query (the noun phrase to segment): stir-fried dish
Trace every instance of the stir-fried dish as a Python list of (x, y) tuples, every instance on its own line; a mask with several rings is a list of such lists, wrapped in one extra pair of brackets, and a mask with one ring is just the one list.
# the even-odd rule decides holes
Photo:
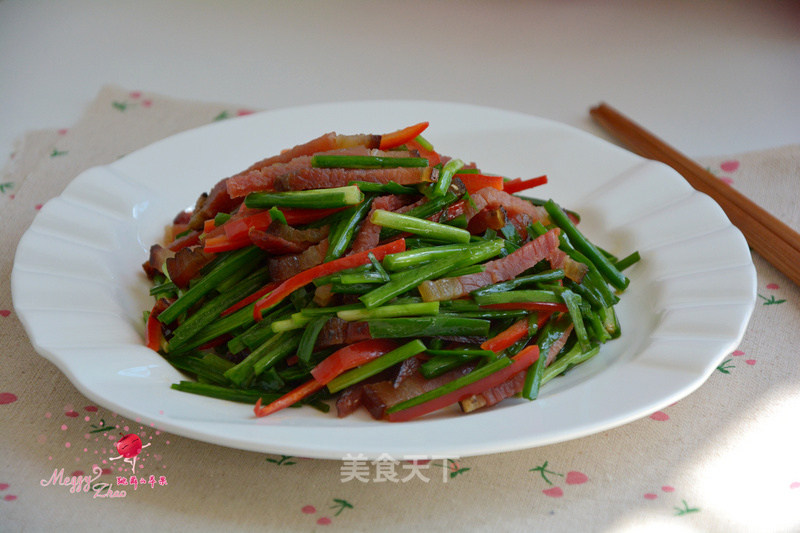
[(437, 151), (421, 134), (429, 124), (423, 122), (385, 135), (329, 133), (258, 162), (219, 183), (199, 197), (193, 210), (179, 212), (169, 227), (165, 244), (154, 244), (143, 267), (152, 284), (153, 308), (146, 313), (146, 344), (188, 377), (171, 386), (180, 391), (253, 404), (257, 418), (291, 407), (308, 405), (327, 412), (333, 404), (340, 418), (362, 408), (379, 420), (406, 421), (458, 404), (464, 413), (486, 408), (513, 396), (534, 400), (544, 384), (597, 354), (601, 345), (621, 334), (615, 306), (630, 280), (621, 272), (640, 259), (636, 252), (620, 259), (589, 241), (578, 228), (580, 216), (550, 200), (532, 198), (529, 190), (547, 184), (547, 176), (508, 179)]

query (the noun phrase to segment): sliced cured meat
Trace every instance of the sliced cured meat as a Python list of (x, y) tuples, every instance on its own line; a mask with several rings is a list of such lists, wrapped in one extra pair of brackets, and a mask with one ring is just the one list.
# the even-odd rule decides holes
[(488, 407), (496, 404), (505, 399), (520, 393), (523, 389), (527, 371), (521, 371), (505, 382), (482, 393), (473, 395), (468, 398), (461, 400), (460, 405), (463, 412), (470, 412), (483, 407)]
[(306, 243), (291, 241), (277, 235), (261, 230), (251, 228), (248, 233), (248, 237), (252, 243), (262, 249), (275, 255), (299, 254), (308, 248), (310, 244)]
[(328, 240), (325, 239), (316, 245), (311, 246), (301, 253), (292, 255), (287, 255), (269, 259), (267, 263), (272, 281), (283, 281), (300, 272), (321, 264), (323, 261), (328, 248)]
[[(461, 407), (464, 412), (470, 412), (483, 407), (488, 407), (496, 404), (505, 399), (521, 393), (523, 389), (527, 371), (523, 371), (513, 375), (510, 379), (499, 385), (488, 390), (465, 399), (460, 402)], [(546, 367), (550, 365), (566, 343), (573, 328), (572, 323), (565, 329), (560, 338), (550, 347), (545, 363)]]
[(526, 200), (491, 187), (486, 187), (473, 194), (473, 198), (480, 197), (486, 201), (486, 206), (490, 209), (504, 208), (510, 218), (520, 217), (520, 215), (526, 215), (530, 218), (531, 222), (541, 221), (545, 225), (550, 222), (546, 211), (543, 207), (534, 205), (530, 202)]
[(216, 216), (219, 213), (230, 213), (241, 204), (241, 199), (231, 198), (227, 191), (227, 179), (223, 179), (214, 186), (210, 192), (202, 194), (197, 201), (189, 222), (189, 228), (195, 230), (202, 230), (205, 221)]
[(414, 356), (404, 361), (401, 364), (396, 376), (393, 382), (393, 386), (396, 388), (400, 387), (404, 381), (414, 375), (419, 369), (423, 361), (422, 357), (418, 356)]
[(364, 394), (364, 384), (357, 384), (341, 392), (336, 402), (337, 417), (342, 418), (351, 414), (361, 407)]
[(206, 254), (198, 247), (193, 248), (184, 248), (176, 252), (174, 256), (167, 258), (165, 262), (166, 268), (173, 283), (183, 289), (187, 288), (190, 280), (197, 276), (201, 269), (213, 259), (213, 254)]
[[(278, 155), (260, 161), (252, 165), (243, 171), (229, 178), (227, 183), (228, 193), (234, 198), (256, 191), (272, 190), (276, 177), (304, 168), (310, 168), (312, 155), (320, 153), (325, 154), (336, 153), (358, 155), (366, 155), (370, 153), (370, 149), (377, 147), (376, 136), (368, 135), (359, 135), (345, 136), (329, 133), (302, 145), (297, 146)], [(385, 155), (383, 152), (375, 151), (374, 155)], [(393, 156), (402, 156), (403, 152), (399, 152)]]
[(425, 392), (432, 390), (468, 373), (474, 369), (475, 364), (469, 364), (462, 367), (455, 369), (435, 378), (427, 379), (417, 370), (396, 387), (392, 381), (384, 381), (365, 386), (362, 403), (374, 418), (379, 419), (384, 418), (386, 408), (419, 395)]
[(483, 272), (452, 278), (443, 278), (439, 280), (423, 282), (418, 289), (426, 301), (458, 299), (466, 296), (471, 292), (479, 288), (492, 284), (512, 279), (551, 255), (553, 251), (558, 249), (560, 228), (553, 228), (546, 233), (527, 243), (507, 256), (487, 263)]
[(404, 195), (386, 195), (375, 199), (356, 236), (351, 247), (352, 254), (374, 248), (379, 244), (380, 239), (381, 227), (376, 225), (371, 222), (371, 217), (375, 210), (380, 209), (388, 211), (395, 211), (400, 209), (409, 203), (408, 197)]
[(423, 167), (372, 169), (315, 168), (311, 167), (280, 176), (275, 181), (274, 186), (276, 190), (281, 191), (342, 187), (353, 181), (363, 181), (383, 184), (393, 181), (401, 185), (408, 185), (424, 182), (431, 172), (429, 167)]
[(266, 158), (254, 163), (243, 172), (247, 172), (255, 170), (261, 170), (277, 163), (286, 163), (300, 156), (312, 155), (317, 152), (331, 150), (337, 148), (337, 134), (334, 132), (329, 132), (302, 144), (297, 145), (276, 155)]
[(316, 342), (315, 349), (319, 349), (346, 344), (350, 344), (371, 338), (368, 326), (366, 322), (347, 322), (337, 317), (332, 317), (322, 328)]
[(576, 261), (570, 257), (564, 252), (559, 249), (554, 251), (548, 259), (552, 269), (561, 269), (565, 272), (565, 277), (579, 284), (588, 271), (588, 266), (583, 263)]
[(149, 258), (142, 266), (145, 273), (150, 280), (154, 279), (155, 275), (164, 273), (162, 271), (166, 260), (174, 255), (174, 252), (158, 244), (154, 244), (150, 248)]

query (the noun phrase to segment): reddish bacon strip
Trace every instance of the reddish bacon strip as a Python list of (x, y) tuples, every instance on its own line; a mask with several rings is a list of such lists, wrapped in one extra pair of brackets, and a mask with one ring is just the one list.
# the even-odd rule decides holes
[(189, 222), (189, 228), (196, 230), (202, 230), (206, 220), (213, 218), (219, 213), (230, 213), (241, 204), (241, 199), (238, 199), (230, 197), (227, 190), (227, 179), (223, 179), (214, 186), (209, 193), (201, 195), (198, 199)]
[(161, 273), (166, 260), (174, 255), (174, 252), (158, 244), (155, 244), (151, 246), (148, 260), (142, 264), (142, 267), (148, 278), (148, 279), (153, 280), (155, 275)]
[(342, 187), (353, 181), (362, 181), (385, 184), (392, 181), (401, 185), (409, 185), (419, 183), (427, 180), (431, 171), (430, 167), (424, 167), (373, 169), (316, 168), (309, 167), (305, 169), (300, 169), (292, 173), (281, 175), (274, 183), (275, 189), (279, 191), (286, 191)]
[(336, 317), (332, 317), (323, 327), (317, 339), (315, 346), (316, 349), (320, 349), (363, 341), (371, 338), (367, 322), (347, 322)]
[[(282, 184), (285, 180), (284, 176), (307, 173), (312, 169), (312, 154), (296, 157), (286, 162), (277, 162), (267, 166), (256, 169), (250, 169), (230, 178), (227, 183), (227, 189), (232, 198), (240, 197), (253, 192), (274, 190)], [(404, 157), (409, 157), (412, 153), (405, 151), (388, 153), (380, 150), (370, 149), (365, 146), (356, 146), (351, 148), (321, 151), (313, 155), (361, 155)], [(318, 185), (313, 188), (320, 188)]]
[(364, 396), (362, 400), (363, 405), (375, 419), (384, 419), (386, 408), (434, 389), (468, 373), (473, 369), (475, 365), (465, 365), (465, 366), (452, 370), (438, 377), (430, 379), (424, 378), (421, 373), (416, 372), (404, 380), (399, 386), (395, 387), (392, 381), (384, 381), (364, 386)]
[[(522, 392), (524, 386), (526, 371), (521, 371), (516, 374), (506, 381), (482, 392), (463, 399), (460, 402), (462, 410), (467, 413), (483, 407), (488, 407), (496, 404), (505, 399), (513, 396)], [(558, 340), (553, 344), (548, 352), (544, 365), (549, 365), (561, 350), (566, 342), (572, 330), (571, 324)]]
[[(252, 171), (260, 171), (276, 164), (286, 163), (298, 157), (311, 155), (317, 152), (331, 150), (337, 148), (337, 136), (335, 132), (331, 132), (322, 135), (305, 143), (293, 147), (278, 154), (259, 161), (253, 164), (242, 172), (231, 177), (228, 181), (229, 193), (234, 197), (242, 195), (236, 193), (237, 182), (244, 175)], [(233, 190), (229, 189), (233, 186)]]
[(503, 383), (516, 374), (530, 367), (539, 358), (539, 348), (535, 344), (525, 348), (518, 354), (512, 358), (512, 363), (504, 368), (472, 383), (447, 394), (412, 407), (391, 413), (387, 417), (390, 422), (401, 422), (420, 417), (458, 402), (464, 398), (493, 388)]
[(473, 194), (473, 201), (477, 196), (485, 200), (488, 209), (497, 209), (502, 207), (505, 211), (509, 220), (515, 227), (520, 234), (524, 234), (528, 225), (535, 222), (539, 221), (546, 225), (549, 224), (549, 218), (546, 211), (543, 207), (534, 205), (528, 201), (491, 187), (486, 187)]
[(395, 211), (408, 204), (408, 200), (404, 196), (396, 195), (388, 195), (376, 198), (373, 202), (369, 212), (365, 218), (351, 247), (352, 252), (360, 252), (368, 249), (373, 248), (379, 244), (380, 238), (381, 227), (376, 225), (371, 222), (371, 217), (375, 210), (380, 209), (388, 211)]
[(305, 143), (298, 145), (279, 154), (262, 160), (255, 163), (243, 171), (229, 178), (227, 182), (228, 192), (232, 198), (240, 197), (256, 190), (269, 190), (261, 187), (269, 187), (265, 184), (260, 184), (259, 180), (269, 181), (275, 177), (269, 173), (265, 178), (263, 172), (273, 165), (286, 164), (294, 159), (305, 156), (310, 156), (316, 153), (357, 146), (363, 146), (369, 148), (377, 148), (380, 142), (380, 136), (364, 134), (358, 135), (338, 135), (334, 132), (330, 132)]
[(319, 265), (323, 262), (326, 253), (330, 242), (325, 238), (317, 245), (311, 246), (301, 253), (297, 254), (281, 256), (268, 259), (268, 266), (271, 278), (276, 281), (285, 281), (297, 273)]
[(174, 256), (166, 259), (165, 264), (171, 280), (179, 287), (183, 289), (187, 288), (190, 281), (198, 274), (201, 269), (213, 259), (214, 255), (205, 253), (198, 248), (183, 248), (177, 252)]
[(492, 284), (512, 279), (548, 257), (559, 245), (560, 228), (554, 228), (526, 244), (507, 256), (487, 263), (483, 272), (456, 277), (424, 282), (418, 288), (424, 300), (428, 301), (457, 299), (467, 296), (471, 292), (479, 288)]

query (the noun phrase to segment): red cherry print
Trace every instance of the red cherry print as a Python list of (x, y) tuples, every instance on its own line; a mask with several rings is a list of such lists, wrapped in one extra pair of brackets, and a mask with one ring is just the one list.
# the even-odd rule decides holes
[(132, 458), (137, 456), (142, 451), (142, 443), (140, 438), (135, 434), (131, 433), (122, 437), (116, 444), (117, 451), (123, 458)]
[(725, 172), (733, 172), (738, 169), (740, 165), (739, 161), (735, 160), (729, 160), (721, 163), (719, 168)]
[(559, 487), (553, 487), (548, 489), (544, 489), (542, 492), (546, 495), (550, 497), (557, 498), (559, 498), (563, 496), (563, 490)]
[(0, 405), (5, 404), (9, 404), (14, 402), (18, 399), (16, 395), (12, 393), (8, 392), (4, 392), (0, 393)]
[(566, 483), (570, 485), (582, 484), (588, 482), (588, 476), (582, 472), (576, 471), (569, 471), (566, 476)]

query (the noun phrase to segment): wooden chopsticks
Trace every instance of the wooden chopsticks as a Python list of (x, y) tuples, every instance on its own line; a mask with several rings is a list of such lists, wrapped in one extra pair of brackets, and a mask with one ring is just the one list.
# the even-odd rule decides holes
[(590, 114), (598, 124), (638, 155), (665, 163), (682, 175), (695, 189), (708, 195), (718, 203), (731, 221), (744, 235), (749, 245), (753, 249), (796, 284), (800, 285), (800, 234), (693, 161), (607, 104), (603, 103), (590, 109)]

